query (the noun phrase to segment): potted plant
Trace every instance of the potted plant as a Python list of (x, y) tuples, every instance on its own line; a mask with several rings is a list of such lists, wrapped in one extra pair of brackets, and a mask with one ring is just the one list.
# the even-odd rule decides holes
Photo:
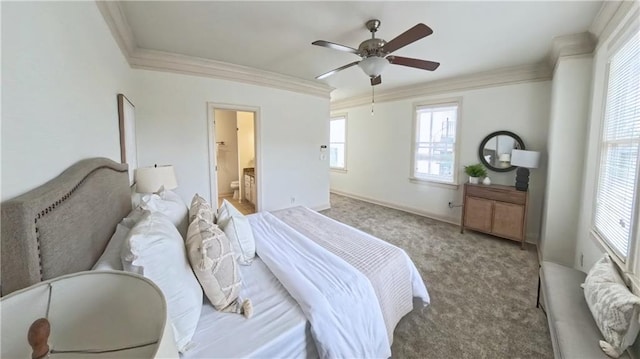
[(467, 166), (464, 167), (465, 171), (465, 172), (469, 177), (469, 183), (476, 184), (480, 183), (479, 182), (479, 178), (482, 177), (486, 176), (487, 172), (485, 168), (481, 163), (476, 164)]

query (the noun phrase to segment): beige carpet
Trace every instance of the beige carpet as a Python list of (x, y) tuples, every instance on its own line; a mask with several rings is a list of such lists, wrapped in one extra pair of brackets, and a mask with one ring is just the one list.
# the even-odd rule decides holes
[(421, 273), (431, 297), (431, 305), (423, 310), (415, 310), (403, 318), (395, 330), (392, 350), (394, 358), (553, 358), (546, 318), (541, 310), (536, 308), (538, 262), (535, 247), (530, 245), (521, 251), (519, 243), (469, 231), (461, 234), (458, 226), (332, 194), (331, 199), (332, 208), (321, 213), (367, 232), (402, 248), (408, 253)]

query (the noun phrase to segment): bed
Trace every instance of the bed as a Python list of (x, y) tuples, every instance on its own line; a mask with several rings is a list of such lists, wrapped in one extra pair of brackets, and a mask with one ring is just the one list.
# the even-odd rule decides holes
[[(196, 345), (182, 354), (182, 358), (221, 357), (250, 357), (261, 358), (284, 357), (308, 358), (342, 356), (326, 346), (328, 341), (339, 340), (330, 329), (320, 331), (320, 321), (325, 324), (327, 313), (361, 311), (368, 317), (379, 311), (384, 338), (362, 345), (387, 347), (377, 357), (388, 356), (394, 329), (400, 319), (416, 306), (423, 307), (429, 303), (429, 297), (422, 279), (404, 251), (374, 237), (302, 207), (298, 207), (248, 216), (256, 239), (258, 255), (251, 266), (240, 266), (242, 281), (241, 295), (252, 299), (255, 313), (251, 319), (215, 310), (205, 298), (193, 341)], [(2, 204), (2, 238), (1, 245), (2, 295), (54, 277), (91, 269), (104, 250), (117, 225), (132, 209), (127, 166), (102, 158), (80, 161), (43, 186)], [(302, 276), (324, 276), (321, 270), (334, 271), (329, 262), (366, 282), (362, 290), (368, 293), (369, 304), (355, 303), (351, 308), (345, 304), (342, 309), (330, 308), (328, 312), (316, 312), (318, 304), (305, 297), (305, 291), (296, 286), (299, 279), (289, 278), (289, 272), (307, 271), (309, 266), (320, 272), (305, 272)], [(335, 321), (351, 322), (337, 315)], [(286, 241), (293, 249), (282, 247)], [(336, 277), (349, 277), (335, 273)], [(296, 252), (301, 258), (296, 262)], [(315, 286), (315, 279), (308, 283)]]

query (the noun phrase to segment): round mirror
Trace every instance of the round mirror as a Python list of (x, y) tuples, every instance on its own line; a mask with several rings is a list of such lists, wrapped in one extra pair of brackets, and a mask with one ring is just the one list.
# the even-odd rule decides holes
[(516, 167), (511, 165), (511, 150), (516, 149), (525, 150), (524, 144), (520, 137), (509, 131), (498, 131), (490, 134), (484, 138), (479, 147), (479, 157), (481, 162), (487, 169), (498, 172), (507, 172), (516, 169)]

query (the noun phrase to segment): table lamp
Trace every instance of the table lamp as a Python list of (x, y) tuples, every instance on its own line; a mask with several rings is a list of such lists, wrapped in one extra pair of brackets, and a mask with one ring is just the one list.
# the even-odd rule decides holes
[(2, 324), (0, 358), (45, 358), (68, 357), (91, 358), (178, 358), (171, 325), (168, 319), (166, 302), (160, 289), (148, 279), (135, 274), (117, 271), (86, 271), (63, 276), (35, 284), (1, 298)]
[(163, 185), (165, 189), (173, 189), (177, 187), (177, 182), (173, 165), (164, 165), (160, 166), (156, 165), (152, 167), (142, 167), (135, 170), (136, 191), (140, 193), (152, 193), (158, 191)]
[(511, 154), (507, 153), (502, 153), (504, 154), (500, 154), (499, 157), (500, 166), (505, 168), (510, 166), (509, 162), (511, 161)]
[(517, 150), (513, 149), (511, 153), (511, 165), (518, 166), (516, 174), (516, 181), (515, 186), (517, 190), (524, 191), (528, 191), (529, 175), (530, 173), (529, 168), (537, 168), (539, 163), (540, 152), (523, 150)]

